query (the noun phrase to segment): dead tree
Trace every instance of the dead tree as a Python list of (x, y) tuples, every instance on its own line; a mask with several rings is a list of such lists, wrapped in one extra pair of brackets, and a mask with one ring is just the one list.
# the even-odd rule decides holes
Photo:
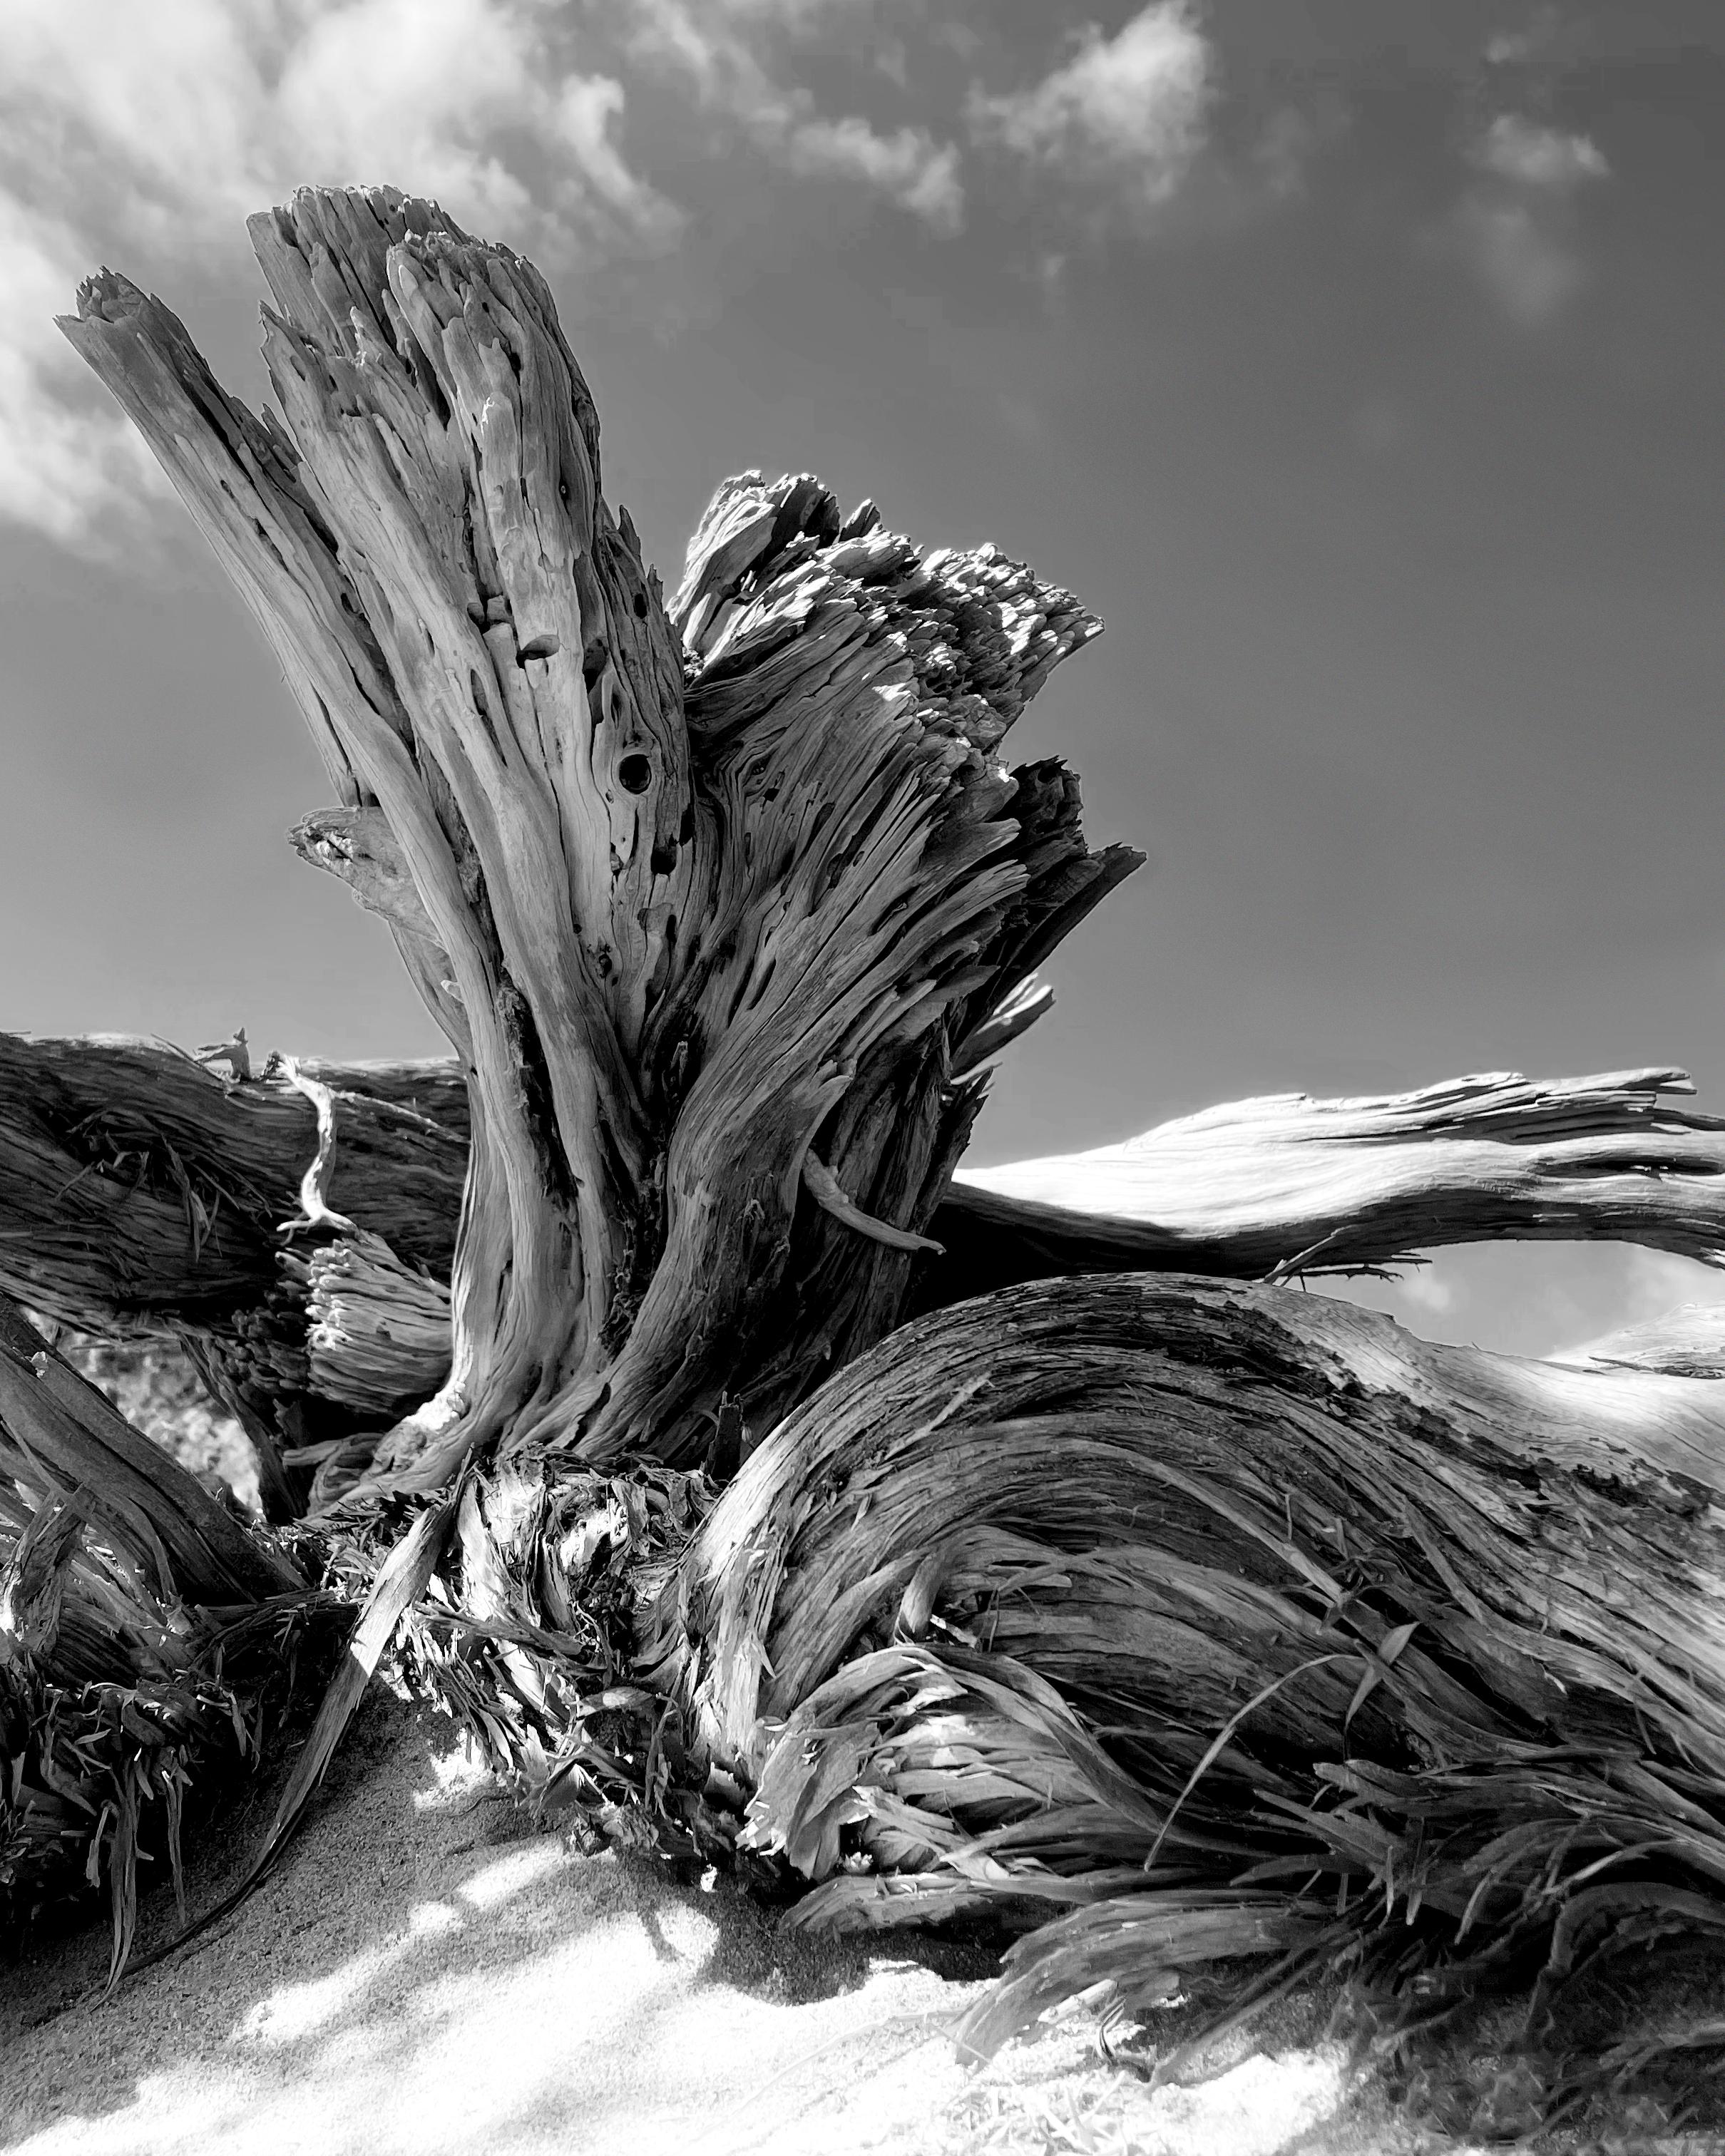
[[(0, 1188), (26, 1234), (0, 1245), (6, 1284), (64, 1313), (178, 1327), (280, 1456), (279, 1507), (314, 1453), (316, 1530), (371, 1586), (369, 1613), (299, 1779), (306, 1784), (387, 1637), (537, 1789), (633, 1795), (694, 1848), (752, 1851), (811, 1883), (810, 1920), (878, 1925), (992, 1909), (1036, 1925), (977, 2044), (1105, 1975), (1140, 1999), (1207, 1958), (1271, 1957), (1272, 1979), (1362, 1954), (1386, 1983), (1533, 1961), (1548, 1992), (1588, 1940), (1717, 1927), (1725, 1903), (1725, 1665), (1715, 1612), (1725, 1418), (1694, 1327), (1568, 1370), (1433, 1348), (1274, 1281), (1475, 1236), (1614, 1235), (1719, 1261), (1722, 1127), (1668, 1105), (1681, 1074), (1657, 1069), (1544, 1086), (1493, 1076), (1379, 1101), (1242, 1103), (1096, 1152), (967, 1175), (957, 1168), (994, 1056), (1045, 1009), (1033, 971), (1137, 857), (1086, 847), (1070, 773), (999, 756), (1024, 703), (1097, 626), (1076, 600), (992, 551), (926, 552), (806, 476), (721, 488), (667, 607), (627, 518), (604, 501), (594, 406), (533, 268), (391, 191), (306, 192), (254, 222), (279, 421), (227, 396), (166, 306), (104, 271), (64, 328), (147, 437), (269, 639), (322, 754), (334, 797), (293, 839), (382, 916), (458, 1061), (465, 1118), (447, 1078), (289, 1069), (223, 1081), (122, 1048), (10, 1043), (0, 1056)], [(341, 1406), (344, 1424), (298, 1443), (265, 1396)], [(624, 1658), (638, 1681), (596, 1694), (577, 1677)], [(128, 1152), (143, 1210), (110, 1201)]]
[(715, 501), (669, 614), (629, 524), (603, 498), (597, 416), (545, 285), (529, 265), (393, 194), (305, 193), (251, 227), (272, 295), (264, 350), (291, 438), (224, 396), (168, 311), (112, 275), (91, 280), (66, 331), (149, 438), (275, 648), (340, 798), (295, 838), (388, 920), (416, 984), (464, 1062), (473, 1147), (452, 1281), (453, 1362), (443, 1390), (384, 1440), (375, 1473), (435, 1488), (477, 1445), (546, 1443), (595, 1458), (634, 1450), (696, 1457), (728, 1392), (762, 1425), (887, 1327), (978, 1100), (953, 1065), (1016, 983), (1136, 857), (1085, 852), (1074, 783), (1055, 766), (1006, 773), (992, 754), (1029, 694), (1096, 626), (1076, 602), (992, 552), (927, 556), (810, 480), (738, 482)]

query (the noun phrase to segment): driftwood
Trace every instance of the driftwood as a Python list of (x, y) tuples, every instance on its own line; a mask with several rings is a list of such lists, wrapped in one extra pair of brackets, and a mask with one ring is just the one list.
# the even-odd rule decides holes
[(1006, 773), (992, 753), (1029, 694), (1096, 625), (1073, 601), (991, 552), (926, 556), (809, 480), (737, 482), (697, 533), (673, 615), (600, 491), (597, 418), (542, 280), (506, 250), (473, 241), (429, 207), (376, 191), (301, 195), (251, 228), (279, 311), (266, 313), (266, 357), (293, 439), (224, 396), (167, 310), (113, 275), (91, 280), (66, 331), (138, 423), (272, 639), (342, 799), (300, 842), (387, 912), (414, 978), (467, 1070), (475, 1148), (453, 1270), (453, 1366), (442, 1391), (384, 1442), (379, 1469), (432, 1487), (473, 1447), (503, 1436), (606, 1455), (631, 1445), (697, 1454), (730, 1388), (763, 1423), (892, 1322), (909, 1260), (803, 1196), (810, 1156), (862, 1214), (912, 1235), (923, 1229), (978, 1097), (952, 1059), (1045, 951), (1137, 857), (1085, 853), (1072, 783), (1054, 766)]
[(1719, 1614), (1725, 1394), (1715, 1382), (1641, 1373), (1596, 1374), (1418, 1342), (1387, 1318), (1296, 1291), (1133, 1276), (1024, 1287), (918, 1322), (852, 1366), (768, 1439), (701, 1527), (649, 1620), (649, 1666), (682, 1711), (685, 1742), (752, 1790), (743, 1845), (778, 1851), (813, 1884), (798, 1922), (874, 1928), (1001, 1907), (1018, 1918), (1082, 1909), (1016, 1951), (1013, 1981), (971, 2016), (966, 2042), (986, 2052), (1049, 2005), (1107, 1976), (1142, 2003), (1210, 1958), (1291, 1954), (1313, 1967), (1343, 1948), (1426, 1962), (1425, 1996), (1458, 1996), (1521, 1948), (1559, 1985), (1586, 1946), (1654, 1935), (1667, 1922), (1725, 1927), (1725, 1633)]
[(1725, 1121), (1674, 1106), (1671, 1096), (1694, 1092), (1684, 1071), (1657, 1067), (1536, 1083), (1509, 1072), (1468, 1076), (1395, 1096), (1331, 1100), (1286, 1094), (1219, 1106), (1091, 1152), (957, 1172), (953, 1197), (980, 1223), (1027, 1241), (1041, 1226), (1055, 1248), (1086, 1233), (1112, 1238), (1121, 1264), (1255, 1278), (1382, 1268), (1423, 1249), (1490, 1240), (1618, 1240), (1725, 1265)]
[[(358, 1428), (419, 1404), (444, 1383), (450, 1359), (447, 1286), (469, 1147), (465, 1088), (454, 1064), (296, 1065), (296, 1083), (277, 1061), (240, 1082), (151, 1042), (0, 1038), (0, 1288), (56, 1318), (120, 1335), (154, 1327), (186, 1337), (213, 1382), (270, 1451), (325, 1456)], [(1389, 1267), (1419, 1250), (1505, 1237), (1615, 1238), (1716, 1263), (1725, 1239), (1725, 1127), (1674, 1101), (1690, 1085), (1677, 1070), (1650, 1070), (1538, 1084), (1504, 1075), (1463, 1079), (1389, 1098), (1323, 1101), (1292, 1095), (1232, 1104), (1160, 1127), (1120, 1147), (956, 1173), (919, 1240), (938, 1245), (911, 1267), (906, 1311), (929, 1311), (1019, 1281), (1140, 1267), (1248, 1278)], [(324, 1194), (357, 1234), (317, 1227), (305, 1217), (300, 1185), (319, 1149), (318, 1091), (332, 1125)], [(1717, 1321), (1700, 1312), (1690, 1323), (1693, 1353)]]
[[(322, 1403), (319, 1434), (275, 1425), (279, 1501), (313, 1460), (314, 1569), (366, 1609), (264, 1853), (279, 1849), (387, 1640), (539, 1796), (804, 1886), (803, 1922), (877, 1925), (990, 1912), (1034, 1928), (967, 2036), (975, 2051), (1102, 1977), (1140, 2005), (1206, 1960), (1274, 1958), (1265, 1983), (1344, 1965), (1405, 2001), (1497, 1975), (1536, 1980), (1531, 2031), (1581, 1953), (1725, 1920), (1725, 1681), (1717, 1611), (1725, 1411), (1712, 1379), (1657, 1368), (1696, 1340), (1618, 1344), (1570, 1368), (1421, 1346), (1383, 1319), (1240, 1278), (1380, 1265), (1440, 1242), (1510, 1235), (1615, 1235), (1721, 1262), (1725, 1127), (1670, 1104), (1687, 1081), (1664, 1069), (1540, 1086), (1493, 1076), (1378, 1101), (1247, 1101), (1094, 1153), (954, 1175), (993, 1059), (1047, 1008), (1034, 969), (1137, 858), (1086, 847), (1070, 774), (997, 754), (1026, 701), (1097, 626), (1076, 600), (992, 551), (926, 552), (807, 477), (729, 482), (703, 520), (670, 606), (601, 490), (597, 418), (537, 272), (422, 204), (381, 191), (304, 192), (251, 228), (273, 295), (265, 349), (285, 426), (228, 398), (162, 303), (104, 272), (64, 327), (150, 440), (279, 654), (337, 797), (293, 841), (385, 920), (462, 1073), (465, 1125), (446, 1070), (406, 1081), (297, 1066), (223, 1082), (128, 1047), (90, 1081), (74, 1047), (3, 1044), (0, 1184), (14, 1227), (0, 1277), (66, 1317), (162, 1323), (281, 1363), (272, 1398)], [(26, 1431), (53, 1385), (15, 1355), (0, 1414), (15, 1450), (14, 1560), (63, 1531)], [(49, 1666), (53, 1623), (23, 1630), (0, 1620), (8, 1699)], [(203, 1515), (123, 1486), (140, 1521), (168, 1514), (193, 1564)], [(258, 1540), (257, 1611), (282, 1548)], [(159, 1142), (146, 1097), (186, 1104)], [(29, 1106), (44, 1052), (60, 1106)]]

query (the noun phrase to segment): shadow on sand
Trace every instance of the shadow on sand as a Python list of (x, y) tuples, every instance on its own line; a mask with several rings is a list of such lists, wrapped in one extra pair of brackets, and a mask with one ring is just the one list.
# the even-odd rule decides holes
[[(893, 2069), (913, 2052), (927, 2092), (953, 2072), (944, 2032), (994, 1965), (986, 1952), (951, 1944), (816, 1940), (784, 1929), (729, 1883), (683, 1887), (649, 1857), (581, 1856), (464, 1767), (448, 1723), (381, 1698), (355, 1724), (307, 1826), (280, 1867), (249, 1902), (200, 1941), (100, 1996), (109, 1944), (104, 1924), (31, 1948), (0, 1974), (0, 2148), (13, 2152), (363, 2151), (752, 2148), (768, 2087), (773, 2122)], [(193, 1910), (216, 1902), (263, 1835), (275, 1792), (260, 1785), (225, 1822), (188, 1881)], [(158, 1888), (141, 1911), (140, 1951), (173, 1937), (174, 1899)]]

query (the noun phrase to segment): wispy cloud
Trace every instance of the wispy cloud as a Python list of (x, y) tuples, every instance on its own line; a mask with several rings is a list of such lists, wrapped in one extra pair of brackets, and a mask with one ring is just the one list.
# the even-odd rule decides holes
[(54, 326), (54, 315), (64, 311), (79, 276), (90, 265), (79, 234), (60, 219), (29, 214), (16, 198), (0, 188), (0, 287), (6, 297), (0, 324), (0, 514), (68, 547), (100, 538), (102, 517), (167, 490), (153, 458), (136, 431), (110, 402), (100, 398)]
[(138, 498), (143, 460), (115, 415), (89, 398), (49, 321), (99, 251), (123, 245), (146, 275), (234, 243), (239, 218), (300, 182), (382, 179), (440, 198), (454, 214), (567, 258), (662, 246), (676, 235), (681, 214), (629, 167), (617, 139), (624, 95), (617, 80), (573, 66), (558, 40), (557, 12), (526, 0), (25, 0), (11, 8), (0, 53), (0, 279), (8, 299), (0, 331), (0, 512), (69, 542), (98, 541)]
[(1520, 28), (1502, 29), (1486, 38), (1482, 54), (1487, 64), (1496, 67), (1514, 67), (1535, 60), (1549, 50), (1558, 33), (1557, 9), (1546, 0)]
[(1594, 142), (1585, 136), (1558, 131), (1510, 113), (1496, 117), (1473, 150), (1473, 160), (1480, 169), (1519, 187), (1563, 194), (1588, 180), (1605, 177), (1609, 172), (1607, 162)]
[(835, 120), (809, 118), (794, 126), (780, 146), (789, 170), (855, 179), (875, 188), (943, 236), (955, 235), (963, 225), (964, 201), (957, 146), (936, 144), (925, 131), (906, 126), (885, 136), (855, 116)]
[(968, 118), (974, 138), (1072, 180), (1105, 186), (1137, 208), (1155, 208), (1176, 192), (1204, 145), (1207, 115), (1213, 95), (1214, 58), (1208, 41), (1184, 0), (1153, 0), (1111, 38), (1092, 24), (1081, 33), (1070, 58), (1027, 89), (997, 95), (977, 89), (969, 99)]
[(755, 148), (789, 172), (847, 181), (870, 189), (922, 220), (941, 236), (952, 236), (963, 225), (964, 200), (958, 149), (921, 126), (905, 126), (885, 133), (860, 115), (827, 116), (806, 88), (783, 81), (769, 63), (768, 40), (774, 33), (810, 29), (843, 9), (848, 0), (625, 0), (632, 25), (630, 49), (640, 62), (680, 76), (708, 110), (737, 126)]
[(1483, 287), (1512, 321), (1527, 330), (1543, 327), (1561, 314), (1585, 282), (1588, 265), (1580, 244), (1576, 198), (1581, 190), (1609, 177), (1609, 165), (1596, 145), (1585, 135), (1562, 131), (1510, 112), (1497, 116), (1469, 147), (1469, 161), (1476, 177), (1459, 204), (1455, 227), (1465, 256)]

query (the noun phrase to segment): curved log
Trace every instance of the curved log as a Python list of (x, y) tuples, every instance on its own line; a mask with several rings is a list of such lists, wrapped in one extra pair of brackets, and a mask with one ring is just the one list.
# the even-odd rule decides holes
[(1142, 1275), (1024, 1286), (920, 1320), (851, 1366), (764, 1441), (698, 1530), (649, 1625), (647, 1666), (678, 1702), (694, 1748), (752, 1789), (743, 1844), (779, 1855), (809, 1882), (798, 1922), (873, 1928), (988, 1912), (1055, 1922), (1015, 1951), (1013, 1982), (971, 2016), (965, 2042), (984, 2053), (1055, 2000), (1111, 1977), (1130, 2008), (1209, 1958), (1278, 1953), (1313, 1967), (1344, 1945), (1434, 1996), (1461, 1992), (1516, 1942), (1559, 1982), (1578, 1943), (1669, 1921), (1725, 1929), (1725, 1631), (1717, 1587), (1725, 1555), (1725, 1389), (1705, 1379), (1569, 1369), (1421, 1342), (1378, 1315), (1294, 1291)]

